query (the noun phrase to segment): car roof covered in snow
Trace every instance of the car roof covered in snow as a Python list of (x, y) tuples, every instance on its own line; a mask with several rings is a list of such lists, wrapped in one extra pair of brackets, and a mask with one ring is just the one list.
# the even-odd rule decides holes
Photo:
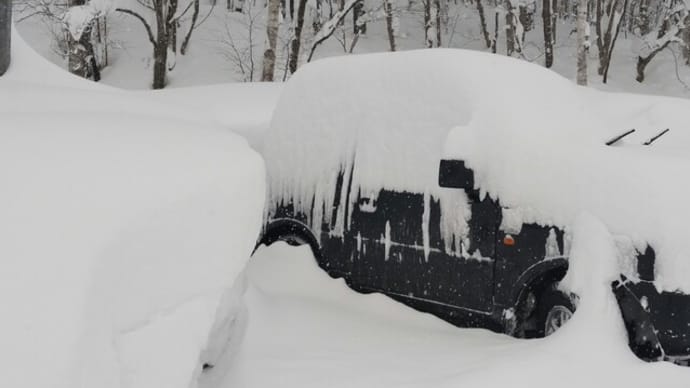
[[(304, 66), (286, 85), (275, 111), (264, 147), (269, 182), (270, 204), (289, 199), (300, 212), (310, 215), (313, 227), (332, 216), (327, 211), (319, 215), (320, 203), (332, 203), (338, 174), (352, 172), (353, 191), (372, 197), (382, 188), (429, 194), (440, 200), (442, 208), (459, 192), (438, 187), (438, 164), (441, 157), (465, 159), (476, 172), (481, 190), (500, 199), (503, 205), (523, 208), (522, 221), (570, 227), (579, 213), (589, 212), (601, 218), (613, 233), (628, 235), (634, 245), (642, 250), (648, 242), (658, 251), (657, 284), (660, 288), (690, 292), (690, 255), (685, 243), (690, 237), (688, 229), (690, 186), (684, 181), (690, 170), (687, 158), (658, 147), (629, 146), (624, 140), (618, 147), (606, 147), (604, 141), (645, 120), (648, 127), (663, 126), (663, 116), (675, 116), (679, 127), (678, 113), (658, 110), (662, 100), (656, 97), (639, 98), (587, 90), (540, 66), (502, 56), (464, 50), (436, 49), (324, 59)], [(635, 106), (649, 108), (653, 115), (638, 114), (634, 119), (626, 113), (628, 100), (636, 100)], [(675, 100), (674, 106), (688, 105), (685, 101)]]

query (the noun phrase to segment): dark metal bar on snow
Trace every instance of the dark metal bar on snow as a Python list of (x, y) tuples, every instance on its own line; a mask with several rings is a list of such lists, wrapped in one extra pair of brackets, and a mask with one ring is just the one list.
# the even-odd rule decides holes
[(608, 146), (610, 146), (616, 143), (625, 137), (635, 132), (635, 129), (632, 129), (628, 131), (611, 139), (605, 143)]
[(671, 129), (667, 128), (666, 129), (662, 131), (653, 137), (644, 142), (643, 145), (648, 146), (650, 145), (659, 138), (668, 132)]

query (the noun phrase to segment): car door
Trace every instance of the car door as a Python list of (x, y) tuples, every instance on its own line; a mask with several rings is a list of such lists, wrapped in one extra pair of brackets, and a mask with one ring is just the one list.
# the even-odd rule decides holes
[[(352, 273), (354, 283), (363, 288), (417, 301), (481, 311), (492, 311), (494, 250), (497, 226), (496, 213), (491, 213), (491, 205), (481, 201), (471, 205), (477, 215), (470, 223), (469, 249), (458, 250), (461, 254), (447, 253), (444, 248), (445, 244), (441, 236), (441, 208), (439, 200), (425, 194), (382, 190), (378, 193), (358, 194), (352, 217), (352, 234), (355, 238)], [(461, 213), (449, 216), (462, 217)]]

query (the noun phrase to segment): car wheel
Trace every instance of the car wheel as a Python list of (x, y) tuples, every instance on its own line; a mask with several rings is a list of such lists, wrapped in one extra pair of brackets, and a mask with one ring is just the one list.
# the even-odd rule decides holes
[(565, 324), (572, 316), (575, 310), (574, 304), (568, 295), (555, 289), (555, 287), (550, 287), (541, 295), (537, 309), (537, 328), (539, 337), (544, 337), (552, 334)]

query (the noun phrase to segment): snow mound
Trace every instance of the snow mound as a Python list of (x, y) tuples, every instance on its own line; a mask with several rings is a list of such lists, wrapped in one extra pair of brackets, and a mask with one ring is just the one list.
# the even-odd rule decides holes
[[(1, 326), (0, 385), (18, 387), (185, 387), (194, 385), (214, 323), (231, 309), (222, 305), (252, 251), (260, 227), (264, 192), (263, 163), (243, 139), (220, 128), (130, 114), (114, 113), (36, 114), (3, 112), (0, 129), (0, 176), (4, 186), (0, 193), (0, 256), (5, 260), (0, 276), (1, 300), (5, 313)], [(71, 104), (57, 99), (56, 105)]]

